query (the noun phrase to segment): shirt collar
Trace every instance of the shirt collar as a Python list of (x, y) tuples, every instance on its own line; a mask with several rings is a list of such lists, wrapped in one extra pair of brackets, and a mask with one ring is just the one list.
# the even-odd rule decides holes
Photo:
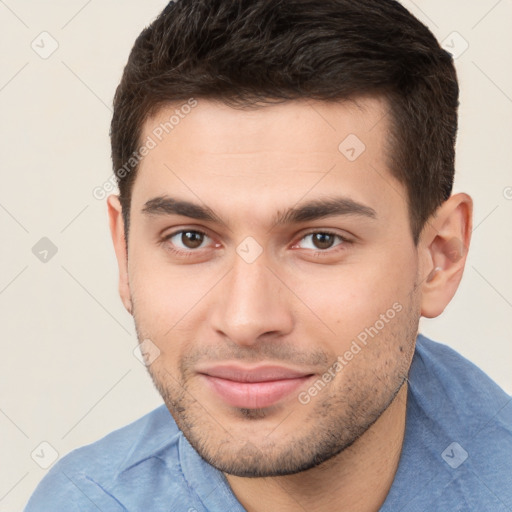
[(162, 405), (154, 411), (141, 418), (142, 426), (137, 422), (132, 426), (139, 430), (136, 440), (128, 451), (127, 455), (122, 461), (116, 470), (118, 475), (145, 460), (152, 457), (161, 452), (170, 446), (177, 443), (177, 438), (181, 433), (166, 406)]

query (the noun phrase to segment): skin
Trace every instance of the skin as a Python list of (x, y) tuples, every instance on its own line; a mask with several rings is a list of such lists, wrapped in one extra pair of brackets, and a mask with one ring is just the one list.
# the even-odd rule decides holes
[[(225, 473), (233, 492), (249, 512), (321, 510), (377, 511), (387, 495), (398, 465), (405, 427), (408, 370), (412, 360), (420, 315), (433, 318), (441, 313), (452, 298), (461, 280), (467, 250), (454, 255), (454, 247), (468, 247), (471, 229), (472, 200), (465, 194), (456, 194), (446, 201), (426, 224), (417, 247), (412, 240), (404, 186), (392, 176), (386, 164), (386, 135), (389, 129), (384, 100), (366, 97), (350, 102), (332, 103), (297, 101), (255, 109), (235, 109), (203, 99), (141, 162), (132, 193), (128, 253), (118, 196), (108, 197), (110, 225), (119, 267), (120, 295), (127, 310), (134, 316), (139, 341), (148, 339), (159, 355), (147, 369), (184, 435), (206, 460)], [(245, 364), (273, 363), (313, 375), (304, 385), (271, 406), (239, 408), (228, 404), (207, 385), (199, 369), (213, 362)], [(311, 201), (342, 196), (373, 210), (375, 216), (347, 213), (274, 225), (276, 216)], [(387, 319), (356, 355), (306, 404), (297, 399), (343, 355), (364, 329), (375, 325), (383, 314)], [(146, 202), (163, 195), (211, 209), (217, 217), (207, 220), (169, 213), (143, 213)], [(365, 151), (351, 162), (337, 148), (350, 133), (365, 143)], [(141, 141), (172, 114), (177, 105), (167, 106), (145, 122)], [(179, 234), (163, 239), (182, 230), (202, 230), (207, 236)], [(250, 263), (236, 251), (241, 247), (256, 258)], [(388, 319), (392, 306), (401, 310)], [(247, 236), (258, 242), (247, 246)]]

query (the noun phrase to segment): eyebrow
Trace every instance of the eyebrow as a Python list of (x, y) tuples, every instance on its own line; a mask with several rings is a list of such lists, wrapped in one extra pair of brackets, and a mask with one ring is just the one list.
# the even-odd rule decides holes
[(142, 209), (142, 213), (148, 215), (180, 215), (199, 220), (215, 222), (221, 224), (226, 224), (211, 209), (206, 206), (202, 206), (185, 200), (180, 200), (167, 196), (158, 196), (147, 201)]
[[(273, 222), (273, 226), (297, 223), (316, 220), (331, 216), (343, 215), (358, 216), (374, 219), (378, 218), (376, 211), (372, 208), (346, 197), (332, 197), (334, 198), (317, 199), (289, 209), (283, 212), (278, 212)], [(142, 209), (142, 213), (146, 215), (179, 215), (198, 220), (214, 222), (226, 226), (225, 222), (207, 206), (203, 206), (189, 201), (180, 200), (167, 196), (160, 196), (147, 200)]]
[(372, 208), (345, 197), (335, 197), (331, 198), (313, 200), (296, 207), (291, 208), (283, 213), (279, 213), (274, 221), (274, 225), (296, 223), (321, 219), (329, 216), (344, 215), (353, 215), (376, 219), (377, 215), (376, 211)]

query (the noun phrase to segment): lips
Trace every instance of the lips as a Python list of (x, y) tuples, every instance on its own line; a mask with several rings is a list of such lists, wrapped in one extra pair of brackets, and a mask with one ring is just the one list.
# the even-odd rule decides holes
[(270, 407), (289, 395), (311, 378), (313, 375), (292, 369), (278, 366), (262, 366), (254, 368), (246, 368), (234, 365), (223, 365), (202, 369), (198, 373), (209, 388), (227, 404), (237, 408), (258, 409)]

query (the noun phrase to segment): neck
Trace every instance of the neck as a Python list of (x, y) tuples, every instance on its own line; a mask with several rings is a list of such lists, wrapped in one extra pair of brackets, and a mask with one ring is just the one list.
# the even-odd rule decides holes
[(407, 387), (406, 381), (393, 401), (373, 425), (349, 447), (339, 454), (315, 468), (296, 474), (279, 477), (257, 478), (243, 478), (225, 474), (234, 493), (247, 512), (266, 512), (276, 510), (283, 512), (319, 512), (335, 510), (342, 512), (377, 512), (385, 500), (393, 481), (399, 462), (405, 430)]

